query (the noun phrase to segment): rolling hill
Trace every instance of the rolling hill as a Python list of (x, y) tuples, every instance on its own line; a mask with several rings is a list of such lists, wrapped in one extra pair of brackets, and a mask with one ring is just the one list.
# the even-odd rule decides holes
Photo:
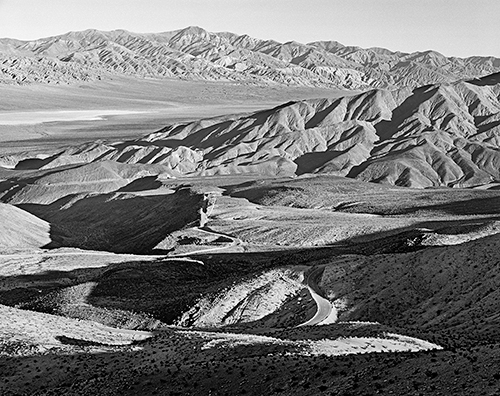
[[(500, 73), (478, 79), (393, 90), (372, 90), (352, 96), (288, 102), (275, 108), (250, 114), (231, 115), (172, 125), (139, 139), (113, 143), (97, 142), (36, 156), (30, 152), (0, 157), (1, 166), (12, 169), (39, 169), (54, 172), (49, 178), (55, 178), (60, 166), (102, 162), (119, 163), (142, 167), (150, 175), (164, 174), (171, 177), (240, 174), (257, 174), (263, 176), (299, 176), (305, 174), (327, 174), (392, 185), (420, 188), (445, 186), (497, 188), (500, 177)], [(11, 199), (21, 195), (26, 187), (21, 186)], [(33, 184), (47, 184), (39, 181)]]

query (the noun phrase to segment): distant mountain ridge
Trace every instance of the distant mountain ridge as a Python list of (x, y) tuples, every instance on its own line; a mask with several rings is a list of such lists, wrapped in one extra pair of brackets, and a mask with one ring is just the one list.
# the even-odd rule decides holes
[(31, 41), (0, 39), (0, 83), (13, 84), (48, 83), (67, 83), (103, 79), (116, 75), (131, 75), (145, 77), (216, 81), (229, 81), (247, 84), (276, 84), (357, 89), (377, 88), (414, 87), (432, 83), (449, 82), (477, 77), (500, 71), (500, 59), (492, 57), (471, 57), (463, 59), (445, 56), (434, 51), (410, 53), (393, 52), (382, 48), (363, 49), (358, 47), (345, 46), (335, 41), (322, 41), (303, 44), (291, 41), (283, 44), (273, 40), (263, 40), (227, 32), (212, 33), (198, 27), (190, 27), (180, 30), (154, 34), (139, 34), (121, 30), (106, 32), (95, 30), (87, 30)]

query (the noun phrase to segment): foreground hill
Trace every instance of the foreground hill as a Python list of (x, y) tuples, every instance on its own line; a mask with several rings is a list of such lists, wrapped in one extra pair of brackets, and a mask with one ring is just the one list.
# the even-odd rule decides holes
[(332, 265), (326, 267), (320, 284), (327, 294), (341, 305), (339, 320), (367, 320), (381, 323), (411, 327), (420, 331), (429, 331), (445, 334), (456, 340), (468, 338), (484, 342), (498, 342), (500, 335), (498, 329), (500, 296), (498, 291), (499, 275), (498, 247), (500, 240), (498, 234), (459, 245), (435, 248), (404, 254), (390, 254), (366, 256), (348, 256)]
[(12, 84), (43, 83), (66, 83), (102, 79), (115, 75), (131, 75), (145, 77), (165, 77), (191, 80), (230, 81), (257, 84), (278, 84), (326, 87), (364, 88), (371, 87), (417, 86), (424, 84), (453, 81), (458, 79), (474, 77), (500, 71), (500, 59), (489, 57), (472, 57), (464, 59), (444, 56), (434, 51), (404, 53), (378, 48), (363, 49), (358, 47), (345, 46), (335, 41), (326, 41), (304, 44), (293, 42), (280, 43), (273, 40), (263, 40), (227, 32), (212, 33), (197, 27), (190, 27), (180, 30), (155, 34), (140, 34), (119, 30), (108, 32), (89, 30), (77, 32), (31, 41), (0, 39), (0, 82)]
[[(175, 179), (170, 166), (98, 160), (87, 164), (49, 165), (58, 156), (25, 161), (11, 169), (0, 169), (4, 199), (15, 201), (18, 206), (4, 205), (9, 213), (16, 213), (16, 227), (33, 232), (22, 218), (26, 217), (47, 233), (50, 221), (51, 246), (60, 248), (0, 254), (0, 386), (0, 394), (117, 395), (158, 394), (195, 395), (279, 394), (293, 395), (452, 394), (456, 395), (497, 394), (500, 362), (498, 314), (499, 191), (471, 189), (409, 189), (326, 175), (274, 178), (246, 175), (183, 178)], [(71, 152), (80, 159), (100, 144)], [(118, 254), (78, 249), (74, 247), (128, 253)], [(129, 143), (106, 146), (112, 151)]]
[(55, 153), (40, 154), (35, 157), (30, 153), (0, 157), (0, 166), (17, 169), (51, 169), (66, 165), (105, 161), (156, 167), (149, 174), (164, 174), (175, 177), (184, 176), (239, 174), (255, 174), (273, 176), (294, 176), (310, 173), (328, 174), (393, 185), (422, 188), (435, 186), (460, 187), (484, 186), (496, 188), (500, 175), (500, 73), (479, 79), (395, 90), (371, 90), (355, 96), (347, 96), (335, 99), (321, 99), (290, 102), (272, 109), (251, 114), (218, 117), (187, 123), (174, 124), (138, 140), (104, 144), (100, 142), (61, 150)]
[[(336, 395), (371, 395), (375, 391), (382, 394), (433, 395), (440, 394), (497, 394), (499, 373), (497, 273), (498, 236), (480, 242), (405, 254), (387, 254), (370, 256), (338, 255), (332, 250), (253, 255), (212, 255), (199, 257), (205, 265), (189, 260), (132, 261), (105, 267), (46, 272), (42, 268), (28, 276), (5, 278), (12, 287), (21, 282), (36, 292), (30, 297), (16, 293), (22, 305), (45, 313), (32, 312), (0, 305), (0, 310), (8, 320), (1, 325), (0, 391), (4, 394), (118, 395), (122, 394), (233, 395), (237, 394)], [(186, 311), (201, 295), (217, 302), (227, 297), (246, 297), (241, 288), (253, 282), (255, 289), (247, 296), (253, 299), (273, 294), (274, 289), (257, 282), (262, 269), (277, 282), (287, 280), (278, 267), (293, 264), (308, 268), (325, 267), (320, 284), (331, 300), (346, 300), (344, 307), (354, 309), (341, 313), (347, 318), (379, 320), (381, 324), (348, 322), (312, 327), (268, 327), (259, 321), (211, 330), (159, 326), (151, 333), (129, 330), (152, 317), (172, 320), (165, 314)], [(267, 304), (257, 304), (259, 308), (275, 310), (270, 316), (301, 315), (308, 306), (305, 294), (295, 294), (278, 310)], [(387, 344), (412, 339), (395, 335), (394, 331), (419, 337), (422, 345), (437, 343), (439, 348), (414, 348)], [(256, 307), (245, 299), (240, 300), (249, 311)], [(235, 317), (239, 310), (220, 304)], [(0, 296), (12, 300), (13, 290), (8, 290)], [(198, 314), (211, 313), (199, 304)], [(94, 322), (120, 327), (113, 329)]]

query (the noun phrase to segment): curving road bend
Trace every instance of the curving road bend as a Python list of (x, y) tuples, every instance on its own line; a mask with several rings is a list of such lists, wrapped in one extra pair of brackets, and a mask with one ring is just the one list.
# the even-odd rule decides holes
[(297, 326), (297, 327), (318, 325), (324, 321), (329, 317), (336, 313), (329, 300), (321, 296), (317, 291), (319, 289), (316, 280), (321, 274), (324, 269), (323, 267), (312, 268), (307, 277), (306, 283), (309, 291), (317, 306), (317, 310), (315, 315), (307, 321)]
[(169, 257), (187, 257), (193, 255), (197, 255), (217, 251), (228, 249), (241, 244), (242, 243), (240, 239), (227, 234), (220, 233), (212, 230), (207, 227), (207, 222), (215, 207), (216, 201), (216, 196), (212, 196), (212, 204), (201, 214), (203, 219), (200, 222), (200, 226), (196, 227), (197, 231), (218, 237), (222, 237), (226, 238), (231, 239), (231, 242), (224, 246), (217, 246), (208, 248), (204, 248), (192, 251), (185, 253), (174, 254)]

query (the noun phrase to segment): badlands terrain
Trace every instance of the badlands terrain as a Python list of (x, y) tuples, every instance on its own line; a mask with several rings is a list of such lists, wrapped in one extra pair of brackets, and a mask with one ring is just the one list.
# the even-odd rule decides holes
[(416, 87), (430, 83), (447, 82), (489, 74), (499, 70), (500, 59), (492, 57), (475, 57), (465, 58), (447, 57), (435, 51), (409, 53), (395, 52), (382, 48), (362, 48), (344, 45), (335, 41), (321, 41), (304, 44), (292, 41), (284, 43), (226, 32), (212, 33), (198, 27), (191, 26), (184, 29), (156, 34), (141, 34), (120, 30), (106, 32), (91, 29), (32, 41), (9, 39), (0, 39), (0, 81), (9, 84), (26, 84), (37, 82), (52, 84), (106, 79), (114, 75), (131, 75), (135, 77), (173, 77), (190, 80), (219, 81), (231, 81), (246, 84), (287, 84), (316, 87), (344, 87), (352, 89), (374, 87)]
[(500, 395), (500, 63), (496, 58), (447, 58), (433, 51), (412, 54), (344, 46), (336, 42), (280, 43), (226, 33), (209, 33), (197, 27), (161, 34), (85, 31), (29, 42), (1, 39), (0, 164), (0, 395), (374, 395)]

